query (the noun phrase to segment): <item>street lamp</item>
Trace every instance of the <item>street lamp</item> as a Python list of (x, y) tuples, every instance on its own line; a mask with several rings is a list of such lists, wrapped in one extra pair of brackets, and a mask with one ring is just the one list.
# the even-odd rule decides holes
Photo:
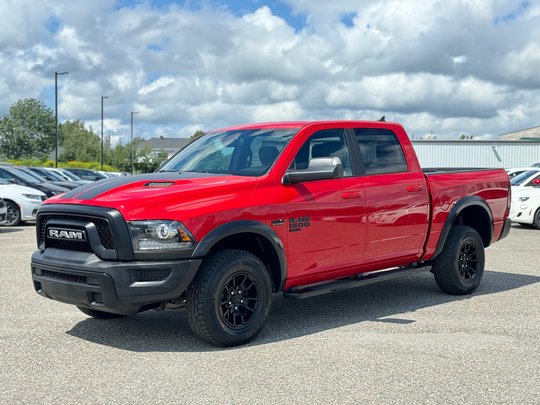
[(101, 169), (103, 172), (103, 152), (104, 144), (103, 131), (104, 111), (104, 99), (108, 98), (108, 96), (101, 96)]
[(137, 111), (133, 112), (131, 112), (131, 174), (134, 174), (134, 156), (133, 137), (133, 117), (134, 115), (140, 113)]
[(55, 167), (58, 167), (58, 150), (59, 146), (58, 127), (58, 100), (57, 102), (58, 96), (58, 76), (67, 74), (70, 72), (56, 72), (55, 70), (55, 146), (56, 144), (55, 151)]

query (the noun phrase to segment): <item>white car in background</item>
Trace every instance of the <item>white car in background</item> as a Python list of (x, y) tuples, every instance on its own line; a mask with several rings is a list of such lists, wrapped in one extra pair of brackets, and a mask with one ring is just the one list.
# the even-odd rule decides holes
[(518, 175), (510, 180), (510, 182), (512, 189), (512, 194), (523, 188), (540, 187), (540, 168), (528, 168), (530, 169)]
[(44, 193), (38, 190), (29, 187), (16, 185), (9, 183), (2, 179), (0, 179), (0, 197), (4, 200), (6, 207), (6, 218), (2, 225), (9, 226), (15, 226), (25, 221), (31, 221), (35, 220), (37, 211), (46, 197)]
[(521, 168), (517, 168), (505, 169), (508, 175), (510, 180), (511, 180), (521, 174), (532, 169), (535, 169), (532, 167), (519, 167)]
[(512, 193), (512, 198), (510, 214), (510, 218), (513, 222), (525, 225), (532, 225), (539, 229), (540, 229), (540, 188), (534, 188), (524, 188)]

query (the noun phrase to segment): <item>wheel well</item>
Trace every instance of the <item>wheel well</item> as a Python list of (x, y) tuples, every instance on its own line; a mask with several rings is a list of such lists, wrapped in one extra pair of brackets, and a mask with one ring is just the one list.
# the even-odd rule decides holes
[(272, 278), (274, 293), (279, 290), (281, 282), (281, 269), (278, 255), (271, 243), (264, 237), (256, 233), (251, 233), (240, 233), (228, 236), (218, 242), (210, 249), (210, 253), (225, 249), (238, 249), (247, 251), (258, 257), (267, 268)]
[(490, 245), (492, 237), (492, 226), (490, 216), (484, 207), (477, 205), (472, 205), (465, 208), (459, 213), (454, 222), (454, 224), (468, 226), (474, 228), (478, 232), (482, 239), (484, 246), (486, 247)]
[(6, 202), (10, 202), (14, 204), (19, 208), (20, 208), (19, 204), (18, 204), (14, 201), (9, 198), (4, 198), (3, 196), (3, 200)]

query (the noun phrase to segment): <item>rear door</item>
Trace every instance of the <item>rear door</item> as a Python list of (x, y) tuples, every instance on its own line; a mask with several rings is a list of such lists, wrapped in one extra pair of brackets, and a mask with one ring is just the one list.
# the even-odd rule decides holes
[(365, 263), (392, 261), (404, 262), (417, 260), (421, 255), (429, 220), (429, 195), (422, 172), (411, 171), (398, 138), (394, 132), (389, 129), (379, 128), (353, 128), (354, 138), (360, 150), (365, 174), (362, 184), (365, 188), (366, 240)]

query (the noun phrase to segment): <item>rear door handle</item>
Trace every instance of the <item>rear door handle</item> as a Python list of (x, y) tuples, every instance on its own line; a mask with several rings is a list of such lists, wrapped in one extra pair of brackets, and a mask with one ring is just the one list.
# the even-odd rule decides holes
[(362, 196), (361, 192), (357, 191), (349, 191), (351, 192), (346, 192), (342, 193), (341, 197), (344, 199), (358, 199), (362, 197)]
[(406, 188), (407, 192), (419, 192), (423, 190), (423, 186), (419, 185), (407, 185)]

